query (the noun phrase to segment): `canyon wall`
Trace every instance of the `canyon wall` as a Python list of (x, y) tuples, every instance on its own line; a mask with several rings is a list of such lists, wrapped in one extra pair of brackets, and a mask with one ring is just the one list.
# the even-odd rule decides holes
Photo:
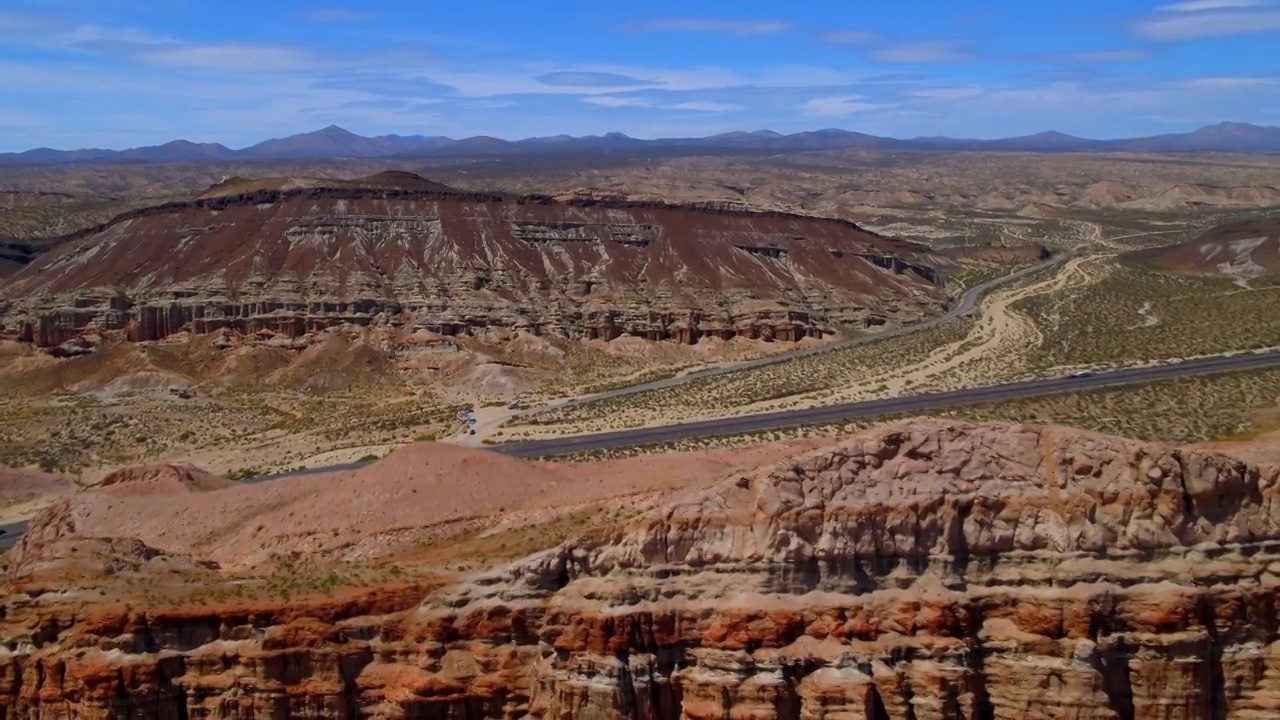
[[(5, 601), (6, 651), (0, 651), (0, 694), (10, 717), (740, 718), (839, 719), (1013, 718), (1272, 718), (1280, 715), (1280, 614), (1275, 573), (1280, 526), (1276, 503), (1280, 468), (1252, 466), (1233, 458), (1052, 428), (916, 423), (872, 432), (684, 496), (637, 519), (491, 571), (430, 587), (374, 587), (358, 597), (269, 606), (57, 614), (40, 611), (41, 597), (14, 596)], [(38, 557), (39, 546), (19, 547), (19, 558)]]

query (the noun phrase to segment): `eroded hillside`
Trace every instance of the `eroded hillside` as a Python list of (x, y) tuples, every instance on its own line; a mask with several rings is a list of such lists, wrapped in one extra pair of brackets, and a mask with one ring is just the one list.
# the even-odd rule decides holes
[(88, 333), (119, 331), (133, 341), (159, 340), (181, 332), (200, 334), (229, 330), (247, 336), (263, 332), (295, 338), (339, 326), (387, 325), (448, 335), (517, 332), (582, 339), (634, 336), (691, 343), (704, 336), (797, 340), (849, 328), (909, 323), (939, 313), (946, 298), (934, 257), (922, 247), (877, 236), (845, 221), (698, 206), (457, 192), (406, 174), (384, 174), (358, 182), (230, 182), (199, 199), (136, 210), (65, 240), (57, 250), (30, 262), (4, 285), (5, 325), (20, 340), (51, 348)]

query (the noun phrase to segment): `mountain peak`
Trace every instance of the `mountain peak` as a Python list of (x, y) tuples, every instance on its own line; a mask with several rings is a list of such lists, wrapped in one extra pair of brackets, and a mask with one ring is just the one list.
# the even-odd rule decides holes
[(1280, 128), (1272, 126), (1263, 126), (1249, 123), (1235, 122), (1222, 122), (1204, 126), (1190, 134), (1195, 135), (1211, 135), (1252, 136), (1278, 132)]
[(1200, 129), (1212, 128), (1233, 129), (1275, 129), (1276, 126), (1265, 126), (1251, 123), (1232, 121), (1224, 121), (1206, 126)]
[(1028, 136), (1028, 139), (1049, 140), (1078, 140), (1081, 138), (1054, 130), (1044, 131)]
[(335, 124), (332, 124), (324, 128), (311, 134), (338, 137), (357, 137), (355, 134)]

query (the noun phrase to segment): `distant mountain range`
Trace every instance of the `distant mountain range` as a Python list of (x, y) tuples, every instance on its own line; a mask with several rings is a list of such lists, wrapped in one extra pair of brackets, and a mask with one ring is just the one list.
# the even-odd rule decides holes
[(930, 137), (895, 139), (836, 129), (829, 129), (784, 135), (772, 131), (734, 132), (698, 138), (637, 139), (618, 133), (580, 137), (563, 135), (511, 141), (481, 135), (460, 140), (439, 136), (391, 136), (363, 137), (336, 126), (309, 133), (269, 140), (237, 151), (220, 144), (177, 140), (161, 145), (122, 150), (88, 149), (64, 151), (42, 148), (16, 153), (0, 154), (0, 165), (39, 165), (85, 163), (179, 163), (260, 160), (319, 160), (323, 159), (487, 155), (581, 151), (696, 150), (729, 150), (787, 152), (857, 148), (879, 150), (971, 150), (1049, 152), (1215, 152), (1280, 153), (1280, 127), (1224, 122), (1186, 133), (1113, 140), (1091, 140), (1050, 131), (1028, 136), (989, 140)]

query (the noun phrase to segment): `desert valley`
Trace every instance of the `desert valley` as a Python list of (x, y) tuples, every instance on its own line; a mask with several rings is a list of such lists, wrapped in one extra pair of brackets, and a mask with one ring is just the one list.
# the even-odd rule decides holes
[(81, 2), (10, 0), (0, 10), (0, 720), (1273, 720), (1280, 717), (1280, 68), (1280, 0), (897, 3), (604, 3), (572, 8), (527, 3)]
[(1272, 718), (1280, 711), (1280, 619), (1275, 601), (1280, 479), (1280, 158), (1263, 154), (832, 149), (754, 153), (688, 150), (665, 155), (492, 155), (121, 164), (16, 164), (0, 169), (0, 418), (0, 541), (8, 550), (0, 625), (0, 717), (273, 718)]

